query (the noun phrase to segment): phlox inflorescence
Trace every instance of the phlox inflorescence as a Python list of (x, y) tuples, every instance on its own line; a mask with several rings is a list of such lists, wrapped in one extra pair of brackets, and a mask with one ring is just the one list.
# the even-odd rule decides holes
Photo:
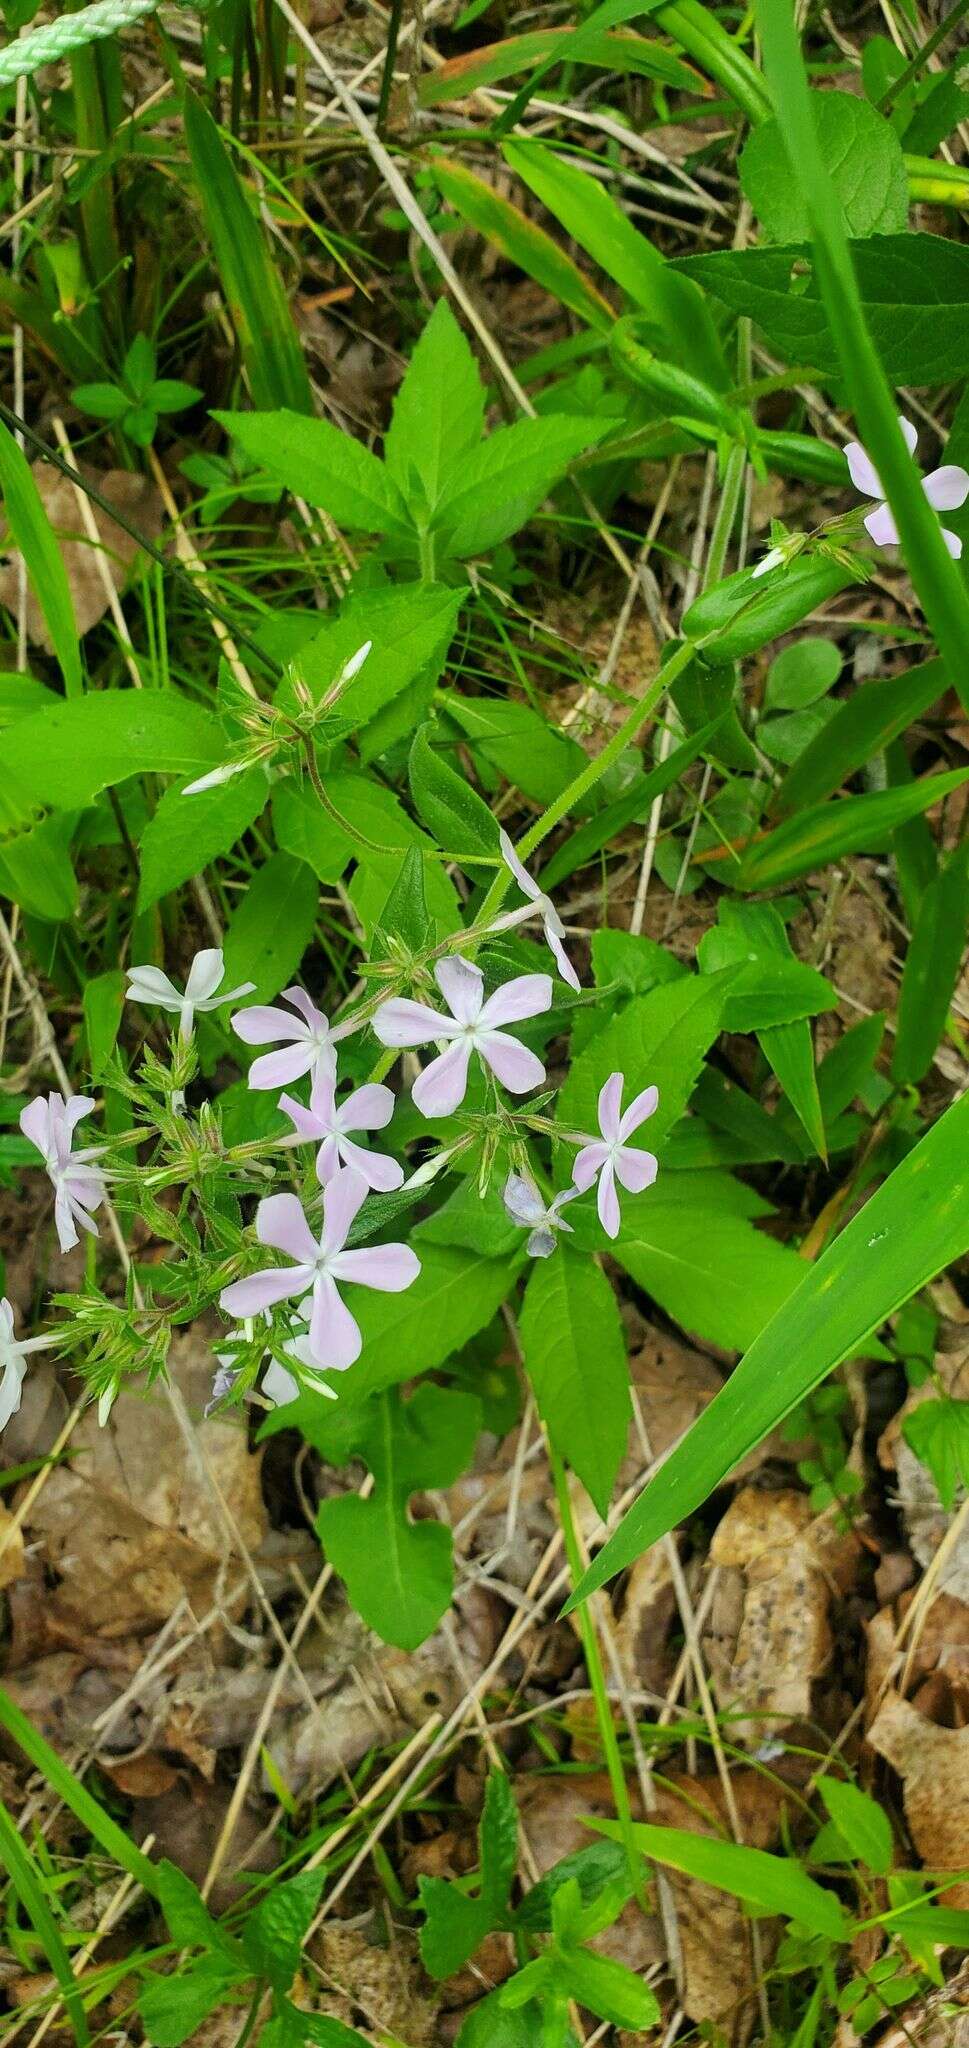
[[(449, 1164), (470, 1168), (477, 1145), (482, 1185), (503, 1136), (511, 1156), (502, 1191), (507, 1216), (526, 1233), (528, 1257), (547, 1259), (574, 1229), (566, 1209), (595, 1184), (599, 1220), (610, 1239), (620, 1231), (618, 1186), (634, 1196), (650, 1187), (658, 1161), (628, 1141), (657, 1105), (656, 1087), (646, 1087), (622, 1113), (623, 1075), (613, 1074), (600, 1092), (598, 1136), (568, 1133), (521, 1102), (547, 1084), (546, 1065), (515, 1029), (549, 1013), (555, 996), (552, 973), (515, 974), (488, 988), (484, 971), (467, 952), (533, 919), (538, 920), (558, 974), (573, 993), (582, 993), (556, 909), (502, 832), (501, 859), (525, 900), (520, 907), (439, 945), (397, 979), (417, 981), (417, 993), (374, 996), (332, 1021), (301, 986), (286, 987), (278, 1004), (255, 1003), (232, 1011), (231, 1029), (242, 1045), (259, 1049), (246, 1077), (251, 1091), (274, 1093), (292, 1131), (242, 1148), (248, 1162), (264, 1150), (278, 1161), (261, 1169), (271, 1177), (301, 1147), (314, 1146), (315, 1179), (308, 1190), (269, 1193), (255, 1206), (254, 1238), (274, 1259), (246, 1273), (244, 1243), (209, 1294), (237, 1325), (216, 1348), (217, 1368), (206, 1413), (249, 1390), (261, 1365), (261, 1396), (273, 1406), (307, 1393), (333, 1398), (329, 1376), (343, 1374), (359, 1360), (365, 1340), (353, 1308), (359, 1290), (404, 1294), (421, 1276), (421, 1258), (406, 1241), (384, 1241), (382, 1204), (409, 1206)], [(78, 1228), (97, 1236), (96, 1212), (109, 1202), (112, 1176), (124, 1178), (124, 1163), (107, 1144), (74, 1148), (75, 1129), (96, 1107), (91, 1097), (51, 1095), (28, 1104), (20, 1125), (42, 1157), (55, 1192), (55, 1219), (62, 1252), (78, 1243)], [(181, 1080), (194, 1074), (196, 1020), (257, 991), (251, 981), (226, 991), (223, 952), (211, 947), (194, 956), (182, 991), (155, 965), (128, 972), (128, 999), (173, 1013), (178, 1027), (170, 1043)], [(345, 1042), (366, 1032), (392, 1055), (431, 1046), (434, 1054), (410, 1079), (413, 1108), (430, 1123), (458, 1118), (434, 1151), (411, 1166), (367, 1138), (391, 1133), (399, 1100), (383, 1078), (390, 1064), (385, 1053), (363, 1084), (341, 1070)], [(0, 1304), (0, 1424), (18, 1408), (28, 1353), (59, 1341), (55, 1334), (15, 1341), (11, 1309)], [(577, 1147), (568, 1186), (544, 1191), (527, 1133), (548, 1133)], [(173, 1120), (187, 1117), (185, 1091), (156, 1064)], [(474, 1106), (485, 1091), (486, 1108), (464, 1107), (475, 1070)], [(217, 1130), (203, 1105), (197, 1130)], [(308, 1084), (308, 1101), (287, 1092), (296, 1083)], [(426, 987), (435, 990), (444, 1008), (423, 999)], [(106, 1420), (113, 1392), (99, 1406)]]

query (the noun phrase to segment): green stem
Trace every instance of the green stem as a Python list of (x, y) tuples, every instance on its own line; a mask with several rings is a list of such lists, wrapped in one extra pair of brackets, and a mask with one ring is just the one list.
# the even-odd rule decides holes
[[(576, 1619), (596, 1711), (597, 1721), (615, 1806), (625, 1848), (634, 1895), (640, 1899), (643, 1889), (642, 1857), (636, 1843), (632, 1811), (591, 1606), (587, 1603), (576, 1610)], [(559, 1454), (549, 1438), (548, 1451), (567, 1561), (574, 1588), (584, 1575), (585, 1567), (576, 1530), (565, 1467)]]
[(419, 533), (419, 559), (421, 582), (434, 582), (436, 561), (434, 533), (430, 530), (423, 527)]

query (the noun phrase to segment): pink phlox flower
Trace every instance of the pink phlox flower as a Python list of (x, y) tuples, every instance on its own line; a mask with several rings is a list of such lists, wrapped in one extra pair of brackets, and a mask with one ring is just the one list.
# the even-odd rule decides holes
[[(862, 495), (882, 501), (864, 519), (865, 528), (877, 546), (898, 544), (899, 534), (878, 474), (869, 456), (860, 443), (852, 442), (845, 446), (844, 451), (853, 485)], [(939, 512), (958, 509), (969, 495), (969, 473), (961, 466), (949, 464), (938, 468), (922, 479), (922, 487), (930, 505)], [(899, 415), (899, 424), (910, 455), (914, 455), (918, 440), (918, 431), (911, 422)], [(961, 557), (963, 544), (961, 537), (942, 526), (942, 535), (951, 556), (957, 560)]]
[(403, 1185), (404, 1169), (395, 1159), (369, 1151), (351, 1140), (350, 1132), (384, 1129), (391, 1120), (395, 1105), (394, 1092), (380, 1084), (367, 1084), (353, 1091), (342, 1104), (337, 1105), (335, 1075), (317, 1068), (313, 1079), (309, 1109), (285, 1093), (280, 1098), (279, 1107), (287, 1113), (302, 1138), (319, 1141), (316, 1164), (320, 1183), (327, 1184), (342, 1164), (357, 1171), (371, 1189), (389, 1193)]
[(331, 1399), (338, 1398), (336, 1392), (316, 1370), (309, 1334), (299, 1333), (284, 1344), (283, 1350), (303, 1368), (299, 1378), (285, 1368), (278, 1359), (272, 1358), (262, 1377), (261, 1392), (276, 1406), (287, 1405), (297, 1399), (304, 1390)]
[(19, 1129), (40, 1152), (55, 1191), (55, 1220), (61, 1252), (66, 1252), (79, 1242), (76, 1223), (93, 1236), (98, 1234), (92, 1213), (105, 1198), (106, 1188), (101, 1170), (91, 1163), (98, 1155), (100, 1148), (90, 1147), (72, 1151), (75, 1126), (95, 1108), (94, 1099), (74, 1094), (66, 1099), (55, 1090), (45, 1099), (39, 1096), (22, 1110)]
[(200, 950), (193, 958), (183, 994), (161, 969), (151, 965), (129, 968), (126, 999), (179, 1013), (179, 1036), (184, 1040), (192, 1035), (195, 1012), (210, 1012), (253, 991), (255, 984), (249, 982), (218, 994), (225, 972), (223, 952), (219, 947)]
[(510, 929), (536, 915), (541, 917), (545, 940), (555, 959), (560, 975), (573, 990), (580, 993), (581, 986), (576, 972), (562, 944), (565, 934), (565, 928), (551, 900), (529, 874), (519, 859), (509, 835), (502, 829), (499, 835), (500, 850), (506, 865), (532, 908), (510, 913), (496, 920), (494, 930)]
[(539, 1058), (501, 1027), (545, 1012), (551, 1007), (553, 988), (551, 975), (535, 974), (512, 978), (485, 1001), (483, 976), (477, 967), (457, 954), (435, 963), (435, 978), (451, 1014), (447, 1016), (420, 1002), (393, 998), (380, 1005), (373, 1020), (375, 1034), (384, 1046), (403, 1048), (447, 1040), (446, 1047), (422, 1072), (412, 1090), (415, 1105), (428, 1119), (449, 1115), (462, 1104), (467, 1088), (470, 1057), (473, 1050), (501, 1084), (514, 1094), (525, 1094), (545, 1081), (545, 1067)]
[(354, 1028), (350, 1023), (331, 1027), (327, 1018), (300, 987), (292, 986), (282, 991), (282, 999), (298, 1014), (291, 1016), (278, 1006), (256, 1005), (235, 1014), (230, 1021), (233, 1029), (246, 1045), (282, 1044), (283, 1050), (263, 1055), (254, 1061), (249, 1071), (248, 1085), (257, 1090), (283, 1087), (311, 1072), (336, 1074), (335, 1044)]
[(515, 1223), (530, 1230), (525, 1250), (530, 1257), (546, 1258), (555, 1251), (557, 1232), (572, 1233), (572, 1227), (560, 1213), (563, 1206), (577, 1198), (579, 1190), (573, 1187), (557, 1193), (547, 1205), (534, 1181), (513, 1171), (508, 1174), (503, 1190), (503, 1200), (506, 1211)]
[(286, 1299), (302, 1297), (301, 1313), (308, 1322), (308, 1360), (317, 1370), (344, 1370), (359, 1358), (363, 1343), (358, 1325), (342, 1301), (338, 1283), (349, 1283), (394, 1293), (406, 1290), (420, 1273), (420, 1261), (409, 1247), (401, 1243), (346, 1249), (346, 1237), (369, 1190), (365, 1179), (351, 1168), (341, 1166), (326, 1185), (323, 1195), (323, 1226), (318, 1242), (314, 1237), (297, 1196), (284, 1192), (261, 1201), (255, 1218), (258, 1241), (286, 1253), (292, 1265), (263, 1270), (230, 1285), (220, 1295), (220, 1305), (228, 1314), (250, 1317)]
[(573, 1164), (573, 1183), (578, 1191), (585, 1192), (598, 1177), (597, 1205), (600, 1222), (610, 1238), (615, 1239), (620, 1227), (620, 1208), (615, 1184), (617, 1180), (628, 1193), (641, 1193), (654, 1183), (659, 1164), (653, 1154), (628, 1145), (627, 1140), (657, 1109), (659, 1097), (656, 1086), (648, 1087), (636, 1096), (625, 1113), (620, 1113), (625, 1079), (621, 1072), (614, 1072), (605, 1083), (598, 1097), (599, 1139), (587, 1137)]
[(4, 1429), (21, 1405), (23, 1382), (26, 1374), (28, 1357), (33, 1353), (48, 1348), (57, 1341), (56, 1335), (52, 1334), (17, 1340), (14, 1334), (14, 1309), (5, 1295), (0, 1301), (0, 1432)]

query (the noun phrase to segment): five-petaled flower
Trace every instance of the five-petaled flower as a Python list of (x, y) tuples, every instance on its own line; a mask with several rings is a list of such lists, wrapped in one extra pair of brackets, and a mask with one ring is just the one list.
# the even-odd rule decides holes
[(536, 915), (541, 917), (545, 940), (555, 960), (561, 977), (578, 993), (581, 988), (578, 976), (562, 944), (565, 934), (565, 928), (551, 900), (527, 872), (517, 855), (510, 837), (503, 829), (498, 836), (502, 857), (522, 892), (530, 900), (527, 908), (498, 917), (493, 928), (497, 931), (512, 928)]
[(179, 1013), (179, 1036), (186, 1041), (192, 1034), (195, 1013), (214, 1011), (224, 1004), (252, 992), (255, 986), (251, 981), (217, 994), (225, 974), (223, 951), (219, 948), (207, 948), (196, 953), (191, 965), (183, 995), (163, 970), (151, 965), (129, 968), (128, 975), (127, 999)]
[(72, 1095), (65, 1100), (59, 1092), (53, 1091), (46, 1098), (38, 1097), (23, 1110), (20, 1117), (20, 1127), (23, 1134), (41, 1153), (55, 1191), (55, 1220), (61, 1252), (66, 1252), (79, 1242), (76, 1222), (93, 1235), (97, 1235), (97, 1227), (90, 1212), (96, 1210), (105, 1197), (105, 1183), (101, 1170), (91, 1163), (100, 1149), (95, 1146), (72, 1152), (73, 1135), (76, 1125), (95, 1108), (94, 1098)]
[[(864, 519), (865, 528), (877, 546), (898, 544), (899, 534), (878, 474), (869, 456), (860, 443), (852, 441), (844, 450), (852, 482), (857, 490), (867, 497), (882, 501)], [(962, 466), (948, 464), (938, 468), (922, 479), (922, 487), (929, 504), (939, 512), (959, 509), (969, 495), (969, 474)], [(899, 424), (910, 455), (914, 455), (918, 439), (917, 429), (905, 417), (899, 416)], [(951, 556), (957, 560), (962, 556), (962, 538), (942, 526), (942, 535)]]
[(467, 1089), (470, 1057), (473, 1050), (508, 1091), (522, 1095), (544, 1082), (546, 1070), (538, 1057), (500, 1027), (544, 1013), (551, 1007), (553, 988), (551, 975), (535, 974), (513, 978), (485, 1001), (483, 977), (479, 969), (460, 955), (438, 961), (433, 972), (451, 1014), (447, 1017), (422, 1003), (394, 997), (382, 1004), (374, 1015), (373, 1028), (380, 1042), (389, 1047), (413, 1047), (432, 1041), (448, 1040), (445, 1050), (426, 1067), (412, 1088), (414, 1104), (428, 1118), (444, 1117), (459, 1108)]
[(353, 1091), (342, 1104), (337, 1105), (335, 1075), (317, 1069), (313, 1080), (309, 1109), (286, 1093), (280, 1097), (279, 1106), (289, 1116), (299, 1134), (305, 1139), (320, 1141), (316, 1162), (318, 1178), (325, 1185), (343, 1164), (357, 1171), (372, 1189), (390, 1193), (403, 1184), (404, 1171), (399, 1162), (387, 1156), (372, 1152), (353, 1142), (350, 1132), (384, 1129), (391, 1120), (396, 1102), (392, 1090), (380, 1084), (367, 1084)]
[(628, 1145), (627, 1141), (643, 1122), (655, 1112), (659, 1100), (657, 1087), (648, 1087), (636, 1096), (625, 1113), (621, 1114), (624, 1075), (615, 1071), (603, 1085), (598, 1098), (599, 1139), (587, 1138), (573, 1163), (573, 1183), (580, 1192), (586, 1192), (598, 1175), (597, 1207), (600, 1220), (610, 1239), (617, 1237), (621, 1218), (615, 1180), (629, 1193), (641, 1193), (654, 1183), (659, 1164), (653, 1154)]
[(546, 1258), (555, 1251), (555, 1232), (572, 1233), (572, 1227), (560, 1213), (563, 1206), (577, 1198), (579, 1191), (575, 1186), (557, 1193), (548, 1204), (533, 1181), (512, 1171), (508, 1175), (502, 1192), (505, 1209), (514, 1222), (531, 1230), (525, 1248), (530, 1257)]
[(235, 1014), (230, 1020), (233, 1029), (246, 1045), (281, 1044), (283, 1049), (261, 1056), (252, 1062), (248, 1078), (249, 1086), (257, 1090), (283, 1087), (311, 1072), (335, 1074), (336, 1064), (335, 1044), (354, 1027), (348, 1024), (331, 1027), (327, 1018), (300, 987), (292, 986), (282, 991), (282, 998), (298, 1015), (292, 1016), (277, 1006), (256, 1005)]
[(0, 1430), (4, 1429), (21, 1405), (23, 1381), (27, 1370), (26, 1361), (30, 1354), (48, 1348), (58, 1340), (54, 1334), (18, 1340), (14, 1336), (14, 1309), (5, 1295), (0, 1301)]
[(361, 1353), (362, 1339), (358, 1325), (341, 1299), (338, 1283), (345, 1282), (392, 1293), (403, 1292), (420, 1274), (420, 1261), (411, 1249), (400, 1242), (346, 1250), (346, 1240), (359, 1208), (369, 1192), (366, 1181), (351, 1168), (340, 1167), (323, 1192), (323, 1228), (318, 1242), (314, 1237), (297, 1196), (284, 1192), (261, 1201), (256, 1214), (256, 1233), (260, 1243), (285, 1252), (293, 1264), (283, 1268), (264, 1269), (223, 1289), (219, 1305), (229, 1314), (249, 1317), (292, 1297), (304, 1297), (301, 1313), (309, 1320), (307, 1359), (318, 1369), (341, 1371), (354, 1363)]

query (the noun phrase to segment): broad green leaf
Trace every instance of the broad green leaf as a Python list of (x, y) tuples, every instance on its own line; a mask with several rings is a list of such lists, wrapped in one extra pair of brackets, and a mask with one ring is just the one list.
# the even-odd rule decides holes
[(464, 462), (459, 476), (439, 500), (433, 529), (442, 553), (462, 559), (489, 550), (523, 526), (569, 469), (569, 465), (584, 449), (597, 444), (607, 429), (608, 421), (577, 418), (562, 414), (522, 420), (494, 431)]
[[(323, 771), (323, 783), (336, 813), (323, 808), (310, 784), (287, 780), (274, 786), (272, 803), (273, 819), (278, 845), (308, 864), (321, 882), (336, 883), (353, 859), (378, 864), (383, 875), (384, 864), (413, 846), (432, 854), (434, 843), (408, 815), (396, 794), (373, 777), (345, 769)], [(347, 830), (338, 820), (347, 820)]]
[(795, 1020), (758, 1031), (758, 1041), (785, 1094), (795, 1111), (813, 1147), (823, 1159), (827, 1159), (826, 1137), (819, 1095), (812, 1036), (808, 1019)]
[(436, 1369), (489, 1322), (509, 1292), (518, 1269), (518, 1260), (477, 1258), (466, 1251), (428, 1244), (421, 1247), (421, 1274), (402, 1296), (390, 1296), (370, 1292), (353, 1301), (353, 1310), (364, 1336), (364, 1354), (341, 1383), (353, 1399)]
[(269, 473), (294, 494), (329, 512), (338, 523), (353, 530), (411, 539), (410, 519), (399, 491), (385, 465), (359, 441), (322, 419), (309, 420), (290, 409), (245, 413), (214, 412), (214, 416), (254, 464)]
[(855, 1353), (889, 1316), (938, 1272), (969, 1249), (969, 1093), (959, 1098), (886, 1180), (811, 1268), (754, 1342), (728, 1382), (629, 1511), (574, 1595), (583, 1599), (695, 1510), (722, 1479), (838, 1365)]
[(373, 1474), (374, 1488), (368, 1499), (354, 1493), (329, 1498), (318, 1509), (317, 1528), (325, 1553), (346, 1584), (352, 1606), (384, 1641), (412, 1651), (431, 1635), (450, 1602), (453, 1589), (451, 1529), (436, 1520), (410, 1521), (407, 1502), (413, 1493), (452, 1484), (470, 1460), (480, 1423), (480, 1405), (473, 1396), (424, 1382), (405, 1404), (396, 1388), (374, 1397), (362, 1412), (356, 1449)]
[(419, 1938), (421, 1958), (428, 1973), (438, 1981), (456, 1974), (468, 1962), (486, 1934), (507, 1924), (510, 1894), (516, 1871), (518, 1851), (518, 1825), (515, 1798), (508, 1780), (500, 1770), (490, 1771), (481, 1821), (478, 1828), (479, 1874), (477, 1892), (470, 1896), (463, 1886), (437, 1878), (419, 1877), (420, 1902), (426, 1916)]
[(107, 971), (86, 981), (83, 993), (83, 1004), (90, 1074), (95, 1083), (100, 1080), (115, 1045), (123, 1013), (126, 990), (126, 976), (120, 968)]
[(559, 731), (532, 707), (507, 698), (464, 697), (455, 693), (448, 698), (447, 716), (467, 734), (472, 751), (481, 756), (533, 801), (546, 806), (585, 768), (587, 758), (576, 740)]
[(179, 1945), (217, 1952), (221, 1961), (237, 1968), (241, 1966), (242, 1960), (239, 1948), (212, 1917), (197, 1887), (184, 1871), (164, 1857), (157, 1865), (157, 1894), (171, 1939)]
[(824, 1774), (818, 1782), (818, 1790), (830, 1817), (851, 1854), (870, 1871), (878, 1875), (885, 1875), (892, 1866), (894, 1845), (891, 1823), (884, 1809), (856, 1784)]
[[(465, 593), (431, 583), (353, 592), (336, 617), (327, 620), (300, 646), (292, 664), (294, 672), (318, 701), (329, 692), (347, 661), (369, 640), (372, 649), (358, 672), (342, 691), (326, 722), (326, 736), (358, 735), (420, 678), (429, 675), (432, 685), (440, 675)], [(293, 677), (286, 676), (277, 693), (278, 705), (296, 709)]]
[(77, 812), (56, 812), (28, 831), (0, 839), (0, 892), (26, 911), (51, 922), (58, 922), (72, 916), (77, 904), (77, 886), (70, 856), (70, 845), (77, 819)]
[[(434, 152), (430, 158), (433, 175), (446, 201), (467, 221), (556, 299), (595, 329), (609, 330), (615, 318), (614, 309), (555, 240), (487, 182), (454, 159)], [(435, 84), (443, 73), (427, 73), (422, 83)], [(475, 58), (486, 53), (474, 52)]]
[[(501, 2002), (501, 1990), (496, 1990), (475, 2004), (463, 2022), (455, 2048), (534, 2048), (541, 2039), (541, 2014), (537, 2004), (518, 2010), (508, 2010)], [(563, 2043), (563, 2048), (571, 2048), (575, 2039), (574, 2035)]]
[(502, 145), (507, 163), (577, 242), (651, 319), (664, 337), (668, 354), (717, 390), (727, 388), (728, 376), (714, 325), (700, 292), (688, 288), (630, 219), (606, 187), (543, 144), (514, 140)]
[(945, 1034), (948, 1015), (963, 962), (969, 929), (969, 840), (965, 840), (951, 852), (937, 876), (925, 887), (907, 951), (898, 1006), (896, 1035), (891, 1065), (892, 1080), (898, 1085), (918, 1083), (928, 1074), (936, 1049)]
[(267, 1002), (292, 980), (312, 937), (316, 919), (318, 893), (315, 879), (307, 868), (286, 853), (274, 853), (257, 871), (232, 916), (224, 938), (225, 986), (251, 981), (255, 983), (254, 1001)]
[(244, 1924), (241, 1935), (242, 1945), (253, 1970), (281, 1993), (289, 1988), (299, 1966), (303, 1939), (311, 1924), (327, 1875), (326, 1867), (306, 1870), (282, 1882), (275, 1881)]
[(942, 1394), (939, 1398), (925, 1400), (903, 1417), (902, 1431), (907, 1443), (932, 1474), (943, 1508), (951, 1512), (960, 1487), (969, 1489), (969, 1401), (956, 1400)]
[[(735, 1897), (759, 1913), (782, 1916), (838, 1943), (847, 1939), (849, 1925), (837, 1895), (810, 1879), (795, 1860), (726, 1840), (646, 1823), (633, 1823), (634, 1840), (645, 1856)], [(585, 1824), (615, 1840), (619, 1824), (592, 1818)]]
[(185, 797), (180, 781), (163, 792), (142, 834), (139, 846), (138, 912), (148, 909), (165, 895), (198, 874), (219, 855), (228, 853), (261, 814), (270, 794), (265, 769), (257, 765), (219, 785)]
[(580, 1477), (601, 1515), (605, 1516), (617, 1471), (625, 1453), (631, 1412), (625, 1340), (614, 1292), (594, 1258), (575, 1254), (563, 1245), (547, 1259), (534, 1259), (519, 1320), (523, 1358), (541, 1416), (557, 1449)]
[(4, 730), (30, 714), (56, 703), (58, 694), (31, 676), (17, 673), (0, 673), (0, 730)]
[(409, 756), (409, 780), (415, 808), (440, 848), (449, 858), (460, 859), (465, 856), (497, 857), (498, 827), (491, 810), (458, 769), (451, 765), (439, 741), (435, 745), (436, 727), (426, 723), (416, 732)]
[(750, 891), (781, 885), (813, 872), (851, 852), (878, 852), (890, 843), (893, 831), (907, 820), (920, 815), (969, 779), (969, 770), (958, 770), (925, 778), (906, 786), (828, 802), (791, 817), (750, 846), (730, 878), (734, 887)]
[(270, 254), (262, 230), (217, 127), (203, 102), (186, 86), (183, 96), (184, 131), (194, 174), (193, 190), (199, 199), (230, 316), (237, 334), (254, 405), (258, 408), (289, 407), (307, 416), (313, 413), (313, 397), (302, 349), (279, 267)]
[(172, 691), (104, 690), (73, 701), (59, 701), (23, 719), (0, 736), (0, 775), (6, 804), (43, 805), (60, 810), (84, 807), (106, 788), (138, 773), (165, 772), (189, 778), (217, 765), (225, 752), (221, 727), (211, 714)]
[(698, 597), (683, 615), (682, 626), (687, 638), (707, 644), (704, 658), (720, 666), (747, 657), (786, 632), (855, 580), (852, 569), (820, 556), (805, 556), (758, 579), (748, 568), (732, 573)]
[(559, 1096), (557, 1118), (561, 1127), (595, 1134), (598, 1128), (597, 1106), (600, 1089), (614, 1070), (626, 1074), (625, 1102), (648, 1085), (659, 1088), (659, 1106), (635, 1142), (661, 1154), (662, 1139), (686, 1107), (703, 1058), (720, 1029), (724, 1005), (733, 974), (730, 969), (725, 975), (691, 976), (659, 986), (628, 1004), (573, 1062)]
[(62, 555), (41, 500), (30, 466), (7, 426), (0, 421), (0, 492), (10, 532), (20, 551), (64, 679), (65, 688), (70, 697), (81, 692), (82, 684), (78, 636), (70, 589)]
[[(909, 200), (908, 183), (901, 145), (890, 123), (865, 99), (845, 92), (816, 90), (810, 94), (819, 141), (828, 163), (847, 234), (859, 237), (896, 234), (907, 229)], [(753, 127), (740, 157), (739, 166), (743, 191), (771, 242), (789, 243), (810, 240), (810, 220), (791, 170), (778, 122), (774, 118)]]
[(839, 650), (832, 640), (807, 636), (785, 647), (771, 664), (765, 684), (764, 701), (766, 710), (796, 710), (813, 703), (831, 688), (841, 672), (842, 658)]
[[(398, 851), (380, 855), (367, 848), (355, 847), (358, 865), (349, 887), (350, 901), (371, 946), (378, 928), (387, 928), (394, 914), (395, 896), (402, 873), (402, 857)], [(418, 848), (422, 853), (424, 898), (437, 938), (442, 937), (460, 928), (462, 921), (461, 905), (453, 882), (440, 858), (426, 850), (426, 835), (421, 834), (408, 851)]]
[[(623, 1224), (613, 1253), (632, 1278), (684, 1330), (723, 1349), (740, 1350), (753, 1342), (794, 1293), (803, 1275), (803, 1264), (794, 1253), (738, 1215), (706, 1201), (700, 1192), (685, 1199), (664, 1180), (662, 1174), (654, 1189), (634, 1203), (626, 1197)], [(691, 1184), (693, 1174), (678, 1176)]]
[(733, 966), (736, 970), (726, 994), (722, 1015), (723, 1028), (741, 1033), (789, 1023), (835, 1007), (837, 994), (821, 973), (795, 956), (781, 918), (771, 905), (739, 903), (722, 896), (718, 905), (718, 924), (707, 929), (696, 951), (703, 973), (713, 974)]
[(771, 810), (782, 818), (815, 804), (839, 789), (846, 779), (899, 736), (936, 701), (946, 687), (942, 662), (935, 658), (888, 679), (864, 684), (838, 707), (833, 717), (798, 758), (771, 801)]
[(563, 1977), (571, 1996), (580, 2004), (618, 2027), (640, 2032), (653, 2027), (660, 2021), (660, 2009), (655, 1995), (649, 1985), (630, 1968), (614, 1958), (579, 1948), (569, 1951), (563, 1962)]
[(204, 1960), (177, 1975), (153, 1977), (137, 2000), (137, 2010), (152, 2048), (178, 2048), (194, 2034), (209, 2014), (224, 2001), (239, 1973), (223, 1962)]
[(562, 1858), (531, 1887), (514, 1913), (515, 1926), (530, 1932), (549, 1932), (552, 1926), (552, 1902), (557, 1889), (573, 1880), (578, 1884), (581, 1905), (590, 1905), (610, 1888), (625, 1880), (631, 1893), (632, 1888), (625, 1851), (621, 1845), (601, 1839)]
[(825, 1120), (829, 1123), (848, 1107), (871, 1077), (884, 1034), (885, 1018), (883, 1013), (875, 1013), (844, 1033), (823, 1059), (817, 1071), (819, 1095)]
[(434, 510), (447, 478), (460, 471), (465, 460), (481, 440), (484, 420), (485, 392), (473, 353), (446, 300), (440, 298), (422, 331), (394, 403), (384, 447), (386, 464), (412, 512), (415, 524), (421, 524), (421, 491), (426, 511)]
[[(867, 325), (886, 374), (893, 384), (940, 384), (965, 375), (965, 323), (969, 292), (969, 247), (942, 235), (915, 233), (852, 241), (850, 249)], [(781, 247), (717, 252), (678, 260), (674, 267), (732, 310), (750, 317), (786, 363), (814, 365), (826, 378), (840, 373), (839, 357), (821, 299), (816, 269), (806, 278), (793, 272), (806, 258), (801, 243)]]

